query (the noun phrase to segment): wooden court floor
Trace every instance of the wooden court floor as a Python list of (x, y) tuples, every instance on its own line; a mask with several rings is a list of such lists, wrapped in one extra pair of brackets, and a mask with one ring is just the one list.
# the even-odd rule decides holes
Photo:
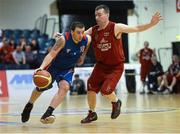
[(39, 100), (35, 104), (34, 108), (32, 112), (31, 117), (28, 123), (21, 123), (20, 119), (20, 115), (24, 106), (28, 99), (28, 97), (22, 96), (24, 97), (4, 98), (0, 98), (0, 133), (180, 133), (180, 95), (150, 95), (130, 94), (124, 94), (126, 93), (117, 96), (123, 101), (122, 108), (122, 113), (117, 119), (113, 120), (110, 118), (111, 108), (111, 104), (104, 98), (98, 95), (97, 104), (97, 108), (98, 120), (90, 124), (80, 124), (81, 119), (86, 116), (88, 108), (87, 109), (86, 95), (78, 96), (67, 96), (64, 101), (54, 112), (56, 116), (56, 120), (54, 124), (48, 125), (41, 124), (39, 120), (41, 116), (44, 112), (49, 104), (52, 96), (41, 96)]

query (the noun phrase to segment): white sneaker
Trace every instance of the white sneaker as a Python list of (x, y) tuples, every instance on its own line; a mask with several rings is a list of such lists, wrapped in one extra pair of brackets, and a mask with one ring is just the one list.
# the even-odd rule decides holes
[(168, 86), (168, 89), (170, 93), (173, 91), (172, 87)]
[(50, 124), (54, 123), (55, 119), (55, 117), (56, 116), (52, 115), (48, 117), (47, 117), (44, 119), (40, 119), (41, 123), (46, 124)]

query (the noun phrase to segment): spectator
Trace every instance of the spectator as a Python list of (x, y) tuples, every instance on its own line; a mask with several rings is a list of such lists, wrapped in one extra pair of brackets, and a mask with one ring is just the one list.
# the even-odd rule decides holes
[(161, 64), (159, 64), (161, 63), (157, 61), (157, 57), (156, 56), (152, 56), (151, 59), (152, 64), (150, 68), (150, 71), (148, 75), (148, 88), (149, 90), (148, 94), (152, 94), (154, 92), (152, 91), (157, 91), (158, 85), (158, 80), (157, 80), (159, 76), (161, 76), (163, 73), (163, 69)]
[(169, 67), (167, 72), (163, 75), (160, 78), (159, 76), (160, 85), (158, 89), (160, 92), (167, 93), (172, 93), (173, 91), (173, 89), (177, 82), (178, 83), (180, 80), (180, 64), (179, 59), (177, 55), (173, 55), (172, 58), (172, 63)]
[(74, 78), (75, 78), (73, 81), (70, 93), (72, 96), (72, 94), (77, 93), (79, 95), (86, 94), (85, 85), (84, 81), (81, 79), (80, 79), (78, 74), (75, 74)]
[(26, 64), (26, 61), (25, 54), (22, 50), (22, 49), (20, 44), (16, 46), (16, 50), (12, 53), (15, 63), (19, 65), (22, 64)]
[(25, 46), (25, 54), (26, 62), (30, 67), (32, 69), (37, 68), (38, 64), (37, 66), (36, 54), (35, 54), (31, 51), (31, 47), (32, 46), (29, 45)]
[(139, 93), (143, 94), (145, 93), (146, 77), (148, 76), (150, 68), (152, 64), (151, 61), (151, 57), (156, 54), (154, 52), (150, 47), (149, 49), (149, 42), (145, 41), (144, 44), (144, 48), (140, 50), (137, 54), (137, 55), (139, 58), (139, 59), (141, 66), (140, 72), (142, 85), (142, 92)]
[(34, 53), (38, 53), (39, 51), (39, 46), (37, 41), (34, 37), (34, 39), (32, 39), (31, 44), (30, 42), (32, 52)]
[(0, 63), (5, 63), (6, 64), (10, 63), (14, 63), (14, 62), (12, 55), (13, 50), (14, 52), (14, 48), (13, 44), (9, 43), (9, 41), (5, 38), (3, 38), (2, 47), (0, 49)]

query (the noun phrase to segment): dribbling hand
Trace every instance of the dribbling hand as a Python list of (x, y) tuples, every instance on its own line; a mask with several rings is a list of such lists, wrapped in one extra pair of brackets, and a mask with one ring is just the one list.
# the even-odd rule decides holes
[(38, 72), (39, 71), (44, 70), (42, 68), (38, 68), (34, 70), (34, 74)]

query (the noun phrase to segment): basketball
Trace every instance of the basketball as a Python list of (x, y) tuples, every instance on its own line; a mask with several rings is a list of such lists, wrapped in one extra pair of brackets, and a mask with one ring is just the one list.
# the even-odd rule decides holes
[(42, 89), (43, 88), (47, 88), (50, 84), (52, 82), (52, 78), (50, 73), (48, 71), (44, 70), (39, 70), (41, 71), (37, 71), (33, 76), (33, 79), (34, 83), (38, 88)]

